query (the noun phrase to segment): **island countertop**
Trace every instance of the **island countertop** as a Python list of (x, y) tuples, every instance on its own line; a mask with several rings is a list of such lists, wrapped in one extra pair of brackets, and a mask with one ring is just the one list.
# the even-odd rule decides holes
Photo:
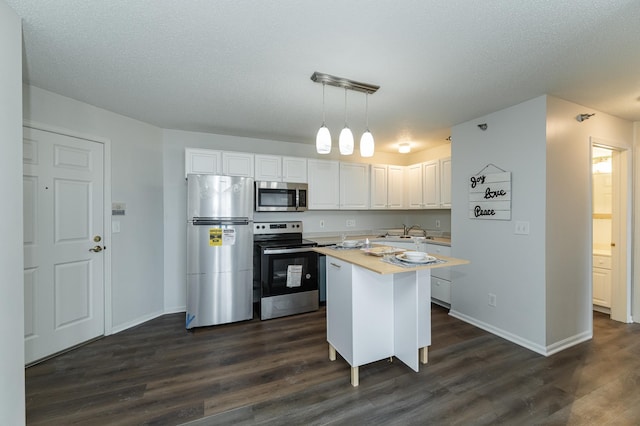
[(461, 265), (471, 263), (467, 260), (438, 255), (433, 257), (446, 261), (444, 263), (424, 264), (418, 264), (412, 267), (404, 267), (391, 264), (383, 261), (381, 257), (369, 255), (359, 249), (334, 249), (330, 247), (314, 247), (313, 250), (319, 253), (342, 260), (380, 274), (392, 274), (415, 271), (425, 269), (429, 269)]

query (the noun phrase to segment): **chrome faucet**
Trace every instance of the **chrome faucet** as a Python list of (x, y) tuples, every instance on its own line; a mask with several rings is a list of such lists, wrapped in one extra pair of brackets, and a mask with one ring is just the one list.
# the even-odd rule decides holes
[(427, 232), (424, 228), (423, 230), (420, 225), (413, 225), (409, 227), (407, 225), (403, 224), (403, 235), (404, 237), (408, 237), (411, 230), (416, 229), (422, 231), (424, 239), (425, 238), (427, 238)]

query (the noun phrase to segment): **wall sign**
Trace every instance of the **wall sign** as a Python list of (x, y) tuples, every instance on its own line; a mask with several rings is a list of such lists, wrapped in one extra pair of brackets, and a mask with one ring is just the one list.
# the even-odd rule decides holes
[[(511, 220), (511, 172), (508, 172), (490, 163), (478, 173), (469, 178), (469, 219), (496, 220)], [(500, 171), (496, 172), (488, 172), (487, 169), (491, 166)]]

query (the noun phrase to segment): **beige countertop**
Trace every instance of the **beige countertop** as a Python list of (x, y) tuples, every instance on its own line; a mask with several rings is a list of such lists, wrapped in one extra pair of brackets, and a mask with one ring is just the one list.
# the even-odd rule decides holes
[[(336, 250), (329, 247), (315, 247), (314, 251), (328, 256), (333, 257), (364, 268), (380, 274), (391, 274), (444, 267), (449, 267), (471, 263), (469, 261), (445, 256), (434, 256), (445, 261), (445, 263), (428, 264), (407, 268), (383, 262), (381, 257), (364, 254), (366, 253), (359, 249)], [(375, 246), (384, 246), (379, 244), (375, 244)]]
[[(412, 238), (405, 238), (397, 236), (381, 237), (379, 233), (372, 235), (347, 235), (347, 240), (356, 240), (364, 242), (368, 238), (371, 243), (382, 244), (385, 242), (406, 242), (411, 243), (413, 242)], [(336, 235), (334, 236), (310, 237), (304, 236), (305, 239), (316, 242), (320, 246), (334, 245), (335, 244), (341, 243), (341, 235)], [(451, 239), (444, 237), (429, 237), (427, 238), (419, 237), (421, 243), (434, 244), (447, 246), (451, 246)]]

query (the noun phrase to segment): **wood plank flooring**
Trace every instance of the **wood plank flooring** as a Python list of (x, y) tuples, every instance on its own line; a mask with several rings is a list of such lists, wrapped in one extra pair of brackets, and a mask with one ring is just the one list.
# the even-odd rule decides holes
[(399, 361), (384, 360), (360, 367), (360, 387), (351, 387), (348, 364), (340, 357), (334, 362), (328, 360), (324, 307), (316, 312), (266, 321), (257, 320), (185, 331), (183, 314), (167, 315), (121, 333), (101, 339), (26, 369), (26, 404), (28, 425), (76, 424), (99, 425), (175, 425), (189, 422), (195, 425), (495, 425), (640, 425), (640, 324), (621, 324), (594, 313), (594, 339), (547, 358), (448, 316), (446, 310), (434, 305), (432, 316), (432, 342), (428, 362), (416, 373)]

